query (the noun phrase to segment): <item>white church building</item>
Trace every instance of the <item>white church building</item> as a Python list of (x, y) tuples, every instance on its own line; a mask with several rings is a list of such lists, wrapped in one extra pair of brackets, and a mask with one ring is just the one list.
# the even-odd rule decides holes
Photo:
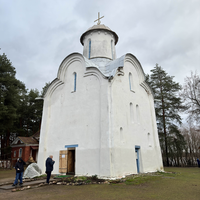
[(57, 78), (53, 80), (45, 94), (39, 148), (38, 163), (44, 174), (45, 170), (45, 161), (48, 156), (52, 154), (55, 161), (53, 174), (62, 173), (70, 173), (80, 176), (89, 176), (96, 175), (103, 178), (121, 177), (125, 175), (157, 171), (163, 169), (162, 159), (157, 129), (154, 105), (154, 98), (151, 89), (145, 81), (145, 77), (143, 69), (140, 63), (136, 57), (129, 53), (118, 58), (117, 59), (115, 46), (118, 41), (118, 35), (108, 27), (100, 23), (98, 18), (98, 24), (91, 27), (81, 36), (80, 41), (83, 46), (83, 54), (77, 53), (73, 53), (67, 56), (62, 62), (58, 69)]

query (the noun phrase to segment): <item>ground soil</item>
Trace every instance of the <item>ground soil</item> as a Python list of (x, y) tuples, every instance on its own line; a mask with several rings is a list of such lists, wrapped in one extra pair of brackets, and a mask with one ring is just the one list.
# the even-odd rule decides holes
[[(50, 185), (18, 192), (4, 191), (0, 190), (0, 199), (8, 200), (12, 199), (19, 200), (17, 199), (23, 200), (24, 199), (29, 200), (44, 199), (53, 200), (57, 199), (60, 200), (64, 199), (77, 200), (103, 200), (101, 199), (110, 200), (130, 200), (128, 199), (147, 200), (151, 199), (164, 200), (180, 199), (183, 200), (200, 200), (200, 168), (165, 168), (166, 171), (172, 171), (177, 173), (178, 175), (174, 177), (167, 177), (151, 181), (137, 186), (133, 185), (127, 185), (124, 183), (107, 185), (103, 184), (75, 186), (59, 185)], [(13, 175), (12, 172), (2, 173), (0, 170), (0, 181), (3, 176), (5, 180), (5, 175)], [(13, 176), (9, 178), (13, 180)]]
[(0, 169), (0, 185), (1, 183), (12, 182), (13, 181), (14, 182), (16, 172), (13, 168), (12, 170), (8, 169)]

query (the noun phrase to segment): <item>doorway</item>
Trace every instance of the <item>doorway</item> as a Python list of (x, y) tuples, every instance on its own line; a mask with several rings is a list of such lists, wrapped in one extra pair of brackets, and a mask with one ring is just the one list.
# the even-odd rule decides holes
[(67, 170), (66, 174), (71, 174), (75, 175), (75, 149), (71, 150), (68, 150), (67, 165)]
[(70, 148), (67, 150), (62, 150), (60, 151), (59, 162), (59, 173), (64, 173), (72, 175), (75, 175), (75, 148)]
[(140, 157), (139, 156), (140, 146), (135, 146), (135, 153), (136, 163), (137, 169), (137, 173), (140, 173)]

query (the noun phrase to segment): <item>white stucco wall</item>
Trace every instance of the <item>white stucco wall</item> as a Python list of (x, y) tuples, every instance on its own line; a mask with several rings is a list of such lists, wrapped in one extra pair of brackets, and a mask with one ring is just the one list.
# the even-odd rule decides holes
[[(70, 145), (77, 144), (75, 170), (76, 175), (93, 175), (97, 174), (101, 177), (120, 177), (127, 174), (137, 173), (135, 153), (135, 145), (140, 146), (140, 172), (144, 172), (162, 170), (162, 161), (156, 125), (155, 114), (153, 104), (153, 97), (149, 88), (143, 83), (144, 79), (144, 75), (141, 66), (134, 57), (129, 55), (125, 61), (121, 75), (116, 74), (110, 82), (97, 68), (93, 67), (86, 68), (83, 56), (75, 53), (70, 55), (62, 62), (58, 72), (58, 77), (52, 83), (45, 96), (39, 149), (38, 163), (44, 174), (45, 170), (45, 160), (49, 155), (53, 155), (55, 162), (53, 173), (59, 173), (59, 150), (65, 150), (65, 145)], [(130, 91), (129, 82), (129, 73), (132, 74), (133, 80), (132, 91)], [(74, 86), (74, 71), (77, 75), (77, 83), (76, 92), (73, 92)], [(130, 110), (130, 102), (133, 106), (133, 120), (131, 119)], [(140, 116), (136, 113), (136, 104), (139, 108)], [(120, 127), (124, 130), (120, 132)]]
[[(147, 94), (147, 91), (140, 85), (144, 80), (144, 76), (137, 61), (134, 62), (126, 61), (123, 68), (124, 75), (115, 76), (113, 81), (111, 85), (111, 95), (112, 131), (111, 130), (112, 146), (111, 151), (113, 163), (111, 172), (112, 176), (117, 176), (129, 174), (137, 173), (136, 159), (135, 154), (135, 146), (140, 146), (139, 155), (140, 153), (140, 172), (146, 172), (150, 171), (163, 170), (162, 160), (161, 155), (156, 124), (155, 114), (153, 102), (153, 96), (150, 92), (150, 89)], [(133, 74), (132, 75), (132, 90), (130, 90), (129, 73)], [(132, 115), (131, 113), (130, 104), (132, 104)], [(136, 105), (139, 109), (139, 113), (137, 113)], [(123, 131), (119, 131), (121, 127)]]
[[(84, 45), (83, 50), (83, 56), (90, 59), (94, 58), (107, 58), (112, 60), (116, 58), (115, 44), (115, 40), (114, 36), (111, 32), (104, 30), (97, 30), (90, 33), (86, 34), (83, 41)], [(91, 49), (90, 58), (89, 57), (89, 41), (91, 41)]]
[[(45, 169), (45, 161), (48, 156), (52, 154), (55, 160), (54, 171), (53, 173), (59, 173), (59, 150), (65, 150), (65, 145), (79, 144), (76, 150), (76, 163), (75, 170), (77, 175), (89, 175), (100, 174), (100, 170), (105, 176), (109, 176), (109, 162), (104, 162), (105, 160), (109, 160), (108, 147), (108, 142), (106, 134), (108, 134), (107, 105), (107, 81), (103, 82), (103, 78), (98, 74), (100, 74), (97, 70), (93, 72), (85, 74), (85, 69), (84, 62), (76, 61), (75, 56), (71, 60), (69, 65), (63, 72), (66, 74), (62, 74), (63, 79), (63, 83), (58, 86), (52, 93), (48, 92), (44, 100), (43, 118), (41, 132), (39, 155), (39, 165), (44, 173)], [(74, 72), (77, 72), (77, 83), (76, 92), (73, 92), (74, 86)], [(79, 55), (78, 55), (79, 59), (84, 59)], [(66, 66), (64, 62), (62, 66)], [(104, 135), (100, 133), (106, 133)], [(104, 163), (108, 163), (108, 165)]]

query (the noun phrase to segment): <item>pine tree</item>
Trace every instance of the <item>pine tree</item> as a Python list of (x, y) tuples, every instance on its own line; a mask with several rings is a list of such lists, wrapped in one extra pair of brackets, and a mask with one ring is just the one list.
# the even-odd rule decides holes
[(45, 94), (47, 90), (51, 83), (49, 82), (47, 83), (44, 84), (46, 85), (42, 88), (41, 95), (39, 96), (44, 97)]
[(17, 118), (17, 109), (20, 103), (22, 94), (25, 90), (25, 86), (21, 81), (17, 80), (15, 76), (16, 72), (14, 66), (13, 68), (12, 64), (5, 54), (1, 55), (0, 56), (0, 126), (1, 148), (1, 155), (6, 155), (7, 151), (7, 147), (8, 149), (10, 145), (10, 133), (13, 131), (14, 127), (14, 123)]
[(32, 135), (40, 129), (41, 117), (42, 115), (43, 101), (39, 101), (35, 99), (38, 97), (39, 97), (39, 91), (36, 89), (31, 89), (30, 92), (29, 92), (23, 96), (23, 100), (20, 105), (17, 112), (19, 113), (19, 117), (17, 123), (16, 122), (17, 131), (17, 135), (23, 136), (27, 136), (28, 137)]
[[(178, 127), (174, 124), (181, 124), (181, 118), (179, 114), (177, 113), (182, 109), (183, 109), (181, 98), (178, 96), (178, 92), (181, 90), (181, 86), (177, 83), (173, 81), (174, 76), (169, 76), (157, 63), (153, 70), (151, 70), (152, 74), (146, 76), (146, 82), (148, 82), (152, 89), (154, 93), (155, 104), (155, 108), (157, 121), (158, 131), (160, 140), (161, 148), (164, 155), (165, 153), (166, 159), (166, 163), (168, 167), (169, 165), (169, 160), (170, 144), (167, 143), (169, 143), (171, 139), (170, 138), (173, 133), (177, 133), (178, 129)], [(177, 140), (176, 143), (177, 145)]]

